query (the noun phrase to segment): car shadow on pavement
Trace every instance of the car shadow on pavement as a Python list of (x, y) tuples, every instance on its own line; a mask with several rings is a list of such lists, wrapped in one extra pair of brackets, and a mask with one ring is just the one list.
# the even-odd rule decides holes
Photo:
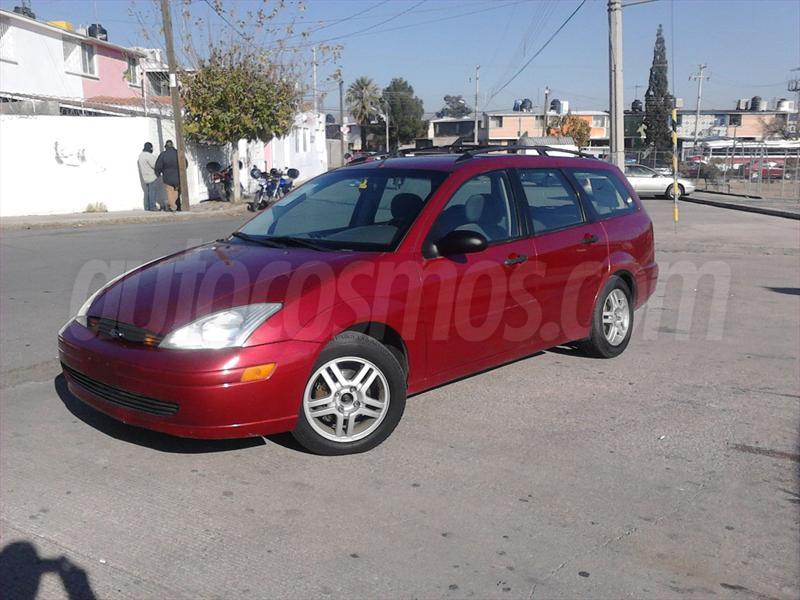
[(63, 375), (58, 375), (54, 380), (54, 389), (65, 406), (74, 416), (95, 429), (118, 440), (164, 452), (191, 454), (221, 452), (266, 445), (264, 439), (259, 437), (222, 440), (204, 440), (177, 437), (125, 424), (106, 415), (84, 403), (72, 394)]
[(90, 584), (87, 572), (66, 556), (44, 557), (39, 555), (34, 544), (28, 541), (16, 541), (8, 544), (0, 552), (0, 589), (5, 590), (2, 597), (20, 600), (33, 600), (39, 596), (40, 579), (47, 574), (54, 574), (60, 578), (66, 597), (70, 600), (93, 600), (97, 598)]
[(794, 287), (779, 287), (765, 286), (763, 288), (777, 293), (791, 295), (800, 295), (800, 288)]
[(593, 359), (597, 358), (590, 355), (584, 352), (575, 345), (569, 345), (565, 344), (563, 345), (557, 346), (546, 349), (545, 352), (558, 354), (580, 358), (584, 358)]

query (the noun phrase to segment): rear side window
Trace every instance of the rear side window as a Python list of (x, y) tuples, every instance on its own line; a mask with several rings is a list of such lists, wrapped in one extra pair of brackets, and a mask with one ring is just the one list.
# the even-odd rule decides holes
[(636, 210), (636, 206), (627, 189), (612, 172), (604, 171), (588, 171), (570, 170), (573, 176), (599, 217), (604, 218), (615, 216)]
[(519, 169), (518, 173), (527, 204), (529, 214), (535, 234), (561, 229), (582, 223), (584, 219), (577, 196), (564, 176), (560, 171), (552, 169)]

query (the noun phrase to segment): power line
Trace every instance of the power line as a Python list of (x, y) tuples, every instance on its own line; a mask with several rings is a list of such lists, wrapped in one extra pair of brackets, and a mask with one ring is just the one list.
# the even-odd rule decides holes
[(586, 2), (588, 0), (582, 0), (577, 7), (566, 19), (530, 59), (499, 89), (487, 100), (490, 101), (505, 88), (530, 65), (533, 61), (549, 44), (557, 35), (569, 22), (582, 7)]
[(215, 13), (222, 20), (241, 37), (246, 41), (251, 44), (253, 43), (251, 38), (249, 37), (237, 27), (227, 19), (223, 13), (217, 10), (217, 8), (208, 0), (204, 0), (205, 4), (207, 4)]
[(420, 0), (408, 8), (379, 22), (359, 30), (325, 39), (311, 42), (296, 47), (303, 47), (311, 45), (316, 45), (354, 36), (368, 31), (374, 28), (387, 23), (395, 19), (403, 16), (423, 4), (427, 0)]
[[(384, 33), (399, 30), (446, 21), (493, 10), (497, 10), (523, 3), (526, 0), (518, 0), (499, 5), (494, 5), (480, 9), (449, 16), (392, 27), (376, 30), (374, 28), (389, 21), (393, 20), (401, 15), (394, 16), (384, 21), (358, 31), (328, 39), (310, 42), (300, 45), (286, 47), (289, 49), (300, 48), (324, 43), (338, 39), (355, 37), (358, 35), (368, 35)], [(420, 2), (401, 14), (405, 14), (423, 2)]]
[[(301, 37), (307, 34), (309, 35), (316, 32), (336, 25), (345, 21), (348, 21), (355, 17), (362, 15), (388, 3), (390, 0), (383, 0), (365, 9), (342, 18), (338, 19), (305, 32), (288, 36), (284, 40), (292, 39), (297, 37)], [(358, 17), (361, 18), (377, 18), (370, 15), (370, 17)]]

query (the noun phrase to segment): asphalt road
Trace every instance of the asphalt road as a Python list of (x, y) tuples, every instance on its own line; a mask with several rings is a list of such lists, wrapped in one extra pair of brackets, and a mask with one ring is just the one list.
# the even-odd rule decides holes
[[(645, 201), (655, 221), (662, 283), (651, 305), (637, 314), (637, 330), (626, 353), (614, 361), (592, 360), (567, 351), (547, 352), (410, 398), (403, 421), (388, 441), (367, 455), (325, 459), (300, 452), (287, 437), (216, 443), (179, 440), (120, 425), (79, 404), (66, 390), (56, 362), (56, 331), (70, 315), (72, 288), (83, 266), (92, 259), (142, 261), (231, 231), (235, 220), (0, 233), (2, 392), (0, 396), (0, 587), (7, 598), (215, 598), (219, 597), (412, 598), (796, 598), (800, 597), (798, 446), (800, 418), (800, 222), (686, 203), (676, 230), (667, 201)], [(693, 281), (689, 276), (695, 269), (707, 274)]]

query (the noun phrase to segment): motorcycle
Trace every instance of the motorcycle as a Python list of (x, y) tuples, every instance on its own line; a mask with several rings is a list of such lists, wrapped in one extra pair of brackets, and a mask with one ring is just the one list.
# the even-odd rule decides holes
[(257, 183), (258, 187), (253, 202), (248, 204), (248, 210), (252, 212), (265, 209), (272, 204), (278, 201), (293, 189), (295, 179), (299, 177), (299, 170), (292, 168), (288, 169), (285, 174), (281, 170), (274, 168), (270, 169), (269, 173), (263, 172), (254, 165), (250, 170), (250, 175)]
[[(210, 175), (210, 181), (216, 188), (219, 194), (220, 199), (224, 196), (224, 201), (230, 201), (233, 187), (233, 165), (223, 168), (217, 161), (213, 161), (206, 164), (206, 168)], [(239, 169), (243, 167), (242, 161), (239, 161)]]

